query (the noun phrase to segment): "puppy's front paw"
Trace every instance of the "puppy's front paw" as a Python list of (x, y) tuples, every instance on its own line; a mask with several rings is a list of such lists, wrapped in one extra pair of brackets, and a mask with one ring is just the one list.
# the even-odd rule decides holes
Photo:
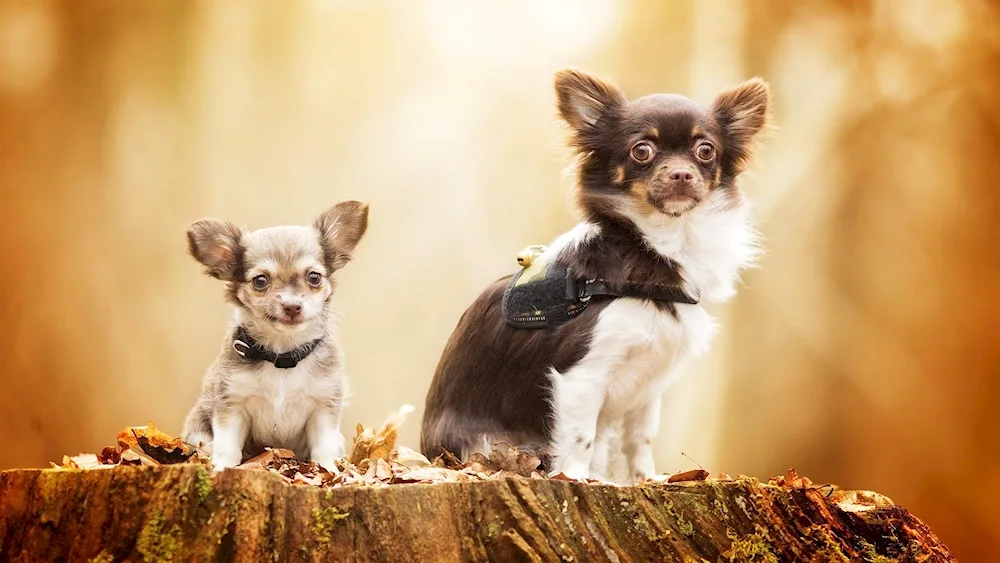
[(241, 457), (238, 455), (226, 455), (218, 453), (212, 457), (212, 467), (214, 472), (219, 472), (225, 469), (235, 467), (239, 465), (241, 461)]
[(345, 440), (339, 431), (331, 431), (324, 434), (313, 449), (310, 456), (311, 460), (317, 463), (327, 470), (332, 472), (337, 470), (335, 463), (336, 459), (345, 457), (346, 453), (346, 445)]

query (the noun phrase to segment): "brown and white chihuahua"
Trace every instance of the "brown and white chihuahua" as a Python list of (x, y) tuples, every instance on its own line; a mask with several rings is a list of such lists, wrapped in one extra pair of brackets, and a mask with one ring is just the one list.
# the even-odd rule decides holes
[[(446, 450), (463, 458), (501, 442), (540, 454), (548, 470), (577, 478), (635, 481), (655, 475), (651, 443), (658, 430), (662, 392), (679, 378), (692, 359), (706, 352), (717, 325), (700, 303), (724, 301), (734, 296), (740, 270), (752, 266), (760, 252), (759, 237), (752, 220), (750, 205), (736, 180), (749, 164), (756, 139), (769, 122), (770, 100), (768, 84), (756, 78), (719, 94), (708, 108), (675, 94), (656, 94), (629, 101), (618, 88), (586, 73), (566, 69), (554, 77), (559, 112), (572, 131), (571, 144), (577, 156), (575, 196), (583, 221), (553, 242), (539, 257), (563, 268), (574, 288), (562, 320), (533, 330), (510, 325), (504, 311), (512, 286), (510, 276), (494, 282), (464, 313), (443, 352), (427, 397), (421, 436), (422, 452), (430, 458)], [(600, 290), (585, 292), (595, 281)], [(619, 464), (615, 473), (608, 462)]]
[(264, 446), (292, 449), (300, 459), (310, 459), (329, 469), (345, 452), (345, 442), (339, 427), (347, 390), (342, 354), (333, 323), (334, 273), (347, 263), (367, 228), (368, 205), (348, 200), (328, 209), (309, 226), (280, 226), (245, 232), (225, 220), (205, 219), (192, 223), (187, 232), (190, 254), (205, 266), (208, 275), (227, 282), (227, 300), (235, 307), (220, 354), (206, 373), (199, 399), (187, 417), (182, 434), (183, 439), (209, 453), (215, 470), (238, 465), (244, 456), (259, 453)]

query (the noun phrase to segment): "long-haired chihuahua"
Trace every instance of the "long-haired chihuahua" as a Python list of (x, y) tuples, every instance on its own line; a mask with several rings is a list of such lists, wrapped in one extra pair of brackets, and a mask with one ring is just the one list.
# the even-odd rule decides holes
[(635, 482), (655, 474), (651, 443), (658, 431), (662, 392), (678, 379), (690, 362), (707, 351), (717, 324), (701, 305), (732, 298), (741, 270), (752, 265), (760, 251), (749, 203), (736, 181), (749, 164), (757, 137), (769, 122), (770, 100), (768, 84), (755, 78), (719, 94), (708, 108), (676, 94), (656, 94), (629, 101), (617, 87), (586, 73), (566, 69), (554, 77), (559, 112), (571, 131), (571, 145), (577, 155), (575, 197), (583, 220), (536, 255), (524, 255), (520, 272), (493, 282), (465, 312), (445, 348), (427, 396), (420, 447), (428, 457), (448, 451), (464, 458), (501, 442), (538, 453), (548, 470), (573, 477)]
[(194, 222), (187, 231), (190, 254), (204, 266), (208, 275), (227, 282), (226, 298), (233, 306), (231, 325), (224, 338), (219, 356), (207, 371), (199, 399), (187, 417), (182, 434), (183, 439), (210, 454), (215, 469), (231, 467), (268, 446), (293, 450), (300, 459), (310, 459), (329, 469), (345, 452), (345, 442), (339, 427), (347, 386), (342, 354), (333, 323), (334, 274), (348, 262), (368, 226), (368, 205), (348, 200), (325, 211), (310, 225), (272, 227), (246, 232), (227, 221), (209, 218)]

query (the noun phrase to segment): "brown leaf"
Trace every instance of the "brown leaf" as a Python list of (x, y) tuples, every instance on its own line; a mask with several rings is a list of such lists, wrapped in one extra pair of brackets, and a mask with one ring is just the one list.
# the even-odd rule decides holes
[(360, 465), (363, 459), (373, 461), (380, 458), (390, 462), (393, 455), (399, 428), (408, 414), (415, 409), (410, 405), (403, 405), (398, 411), (390, 416), (377, 433), (358, 425), (351, 452), (348, 459), (351, 464)]
[(152, 421), (148, 421), (146, 426), (128, 427), (118, 433), (117, 439), (119, 450), (123, 452), (127, 449), (140, 451), (162, 464), (170, 464), (183, 463), (195, 453), (195, 447), (158, 430)]
[(708, 471), (701, 469), (696, 469), (675, 474), (670, 476), (667, 481), (669, 483), (692, 481), (705, 481), (709, 475)]
[(422, 467), (427, 467), (431, 466), (431, 462), (424, 456), (418, 452), (404, 446), (396, 445), (396, 455), (393, 461), (402, 465), (410, 469), (414, 469)]
[(101, 463), (96, 455), (92, 454), (81, 454), (74, 456), (68, 456), (64, 455), (61, 464), (50, 462), (51, 467), (57, 469), (78, 470), (107, 469), (113, 467)]
[(128, 449), (121, 453), (121, 465), (140, 465), (144, 466), (157, 467), (161, 465), (159, 462), (140, 451), (133, 449)]
[(380, 458), (376, 460), (374, 465), (375, 469), (375, 477), (381, 480), (389, 480), (392, 476), (392, 472), (391, 468), (389, 464), (385, 459)]
[(414, 483), (453, 482), (459, 480), (459, 472), (455, 470), (451, 469), (435, 467), (426, 467), (407, 471), (394, 477), (392, 482), (397, 483)]
[(318, 486), (323, 482), (319, 476), (315, 476), (308, 477), (300, 473), (296, 473), (293, 479), (292, 478), (293, 483), (305, 484), (306, 485)]
[(267, 468), (279, 461), (278, 455), (272, 450), (268, 449), (262, 453), (255, 456), (242, 463), (239, 467), (250, 468)]
[(431, 463), (436, 467), (445, 467), (453, 469), (459, 469), (465, 465), (457, 456), (446, 450)]
[(481, 453), (476, 453), (472, 455), (467, 463), (463, 464), (464, 467), (472, 467), (481, 472), (497, 472), (504, 471), (521, 476), (528, 477), (537, 470), (541, 463), (538, 457), (519, 451), (516, 447), (508, 446), (505, 451), (497, 449), (491, 450), (488, 457)]
[(119, 453), (115, 447), (105, 447), (99, 455), (97, 456), (100, 463), (107, 465), (114, 465), (118, 464), (121, 458)]

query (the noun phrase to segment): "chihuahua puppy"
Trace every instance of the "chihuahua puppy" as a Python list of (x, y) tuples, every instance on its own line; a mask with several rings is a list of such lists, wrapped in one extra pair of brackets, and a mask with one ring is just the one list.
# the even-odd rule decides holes
[(299, 459), (310, 459), (331, 470), (335, 459), (345, 455), (345, 441), (339, 428), (346, 390), (343, 357), (333, 326), (334, 273), (350, 261), (353, 251), (367, 229), (368, 205), (348, 200), (328, 209), (309, 226), (280, 226), (245, 232), (225, 220), (205, 219), (194, 222), (187, 231), (190, 254), (204, 266), (208, 275), (227, 282), (226, 298), (233, 306), (231, 325), (223, 341), (221, 353), (207, 371), (199, 399), (186, 420), (181, 438), (210, 454), (215, 469), (232, 467), (269, 446), (293, 450)]
[[(755, 141), (769, 120), (770, 100), (768, 84), (756, 78), (721, 93), (708, 108), (677, 94), (657, 94), (630, 101), (617, 87), (586, 73), (566, 69), (554, 77), (559, 112), (571, 131), (571, 145), (577, 155), (575, 197), (583, 220), (533, 259), (530, 267), (493, 283), (464, 313), (443, 352), (427, 396), (420, 445), (429, 458), (448, 451), (463, 458), (501, 442), (537, 453), (551, 472), (574, 477), (636, 482), (655, 474), (651, 443), (658, 430), (662, 392), (681, 375), (692, 359), (706, 352), (716, 325), (701, 303), (725, 301), (734, 295), (740, 270), (753, 264), (760, 251), (748, 201), (736, 182), (750, 161)], [(623, 467), (625, 473), (610, 475), (609, 462)], [(522, 279), (539, 288), (523, 294)]]

